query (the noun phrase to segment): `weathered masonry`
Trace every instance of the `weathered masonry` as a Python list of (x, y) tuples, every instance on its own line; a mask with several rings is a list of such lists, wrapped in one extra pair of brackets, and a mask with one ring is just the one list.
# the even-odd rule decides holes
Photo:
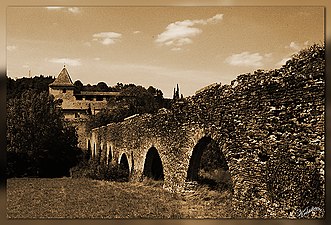
[(173, 191), (180, 191), (186, 180), (195, 179), (201, 155), (206, 145), (211, 142), (216, 143), (230, 174), (233, 191), (232, 207), (238, 217), (261, 218), (296, 218), (298, 210), (303, 210), (307, 207), (318, 207), (322, 210), (313, 212), (310, 216), (321, 217), (323, 214), (325, 194), (325, 151), (324, 147), (325, 97), (325, 71), (324, 48), (319, 46), (312, 46), (305, 54), (295, 57), (280, 69), (266, 72), (258, 71), (253, 74), (240, 75), (229, 85), (214, 85), (190, 97), (178, 101), (171, 110), (162, 109), (155, 115), (144, 114), (124, 121), (93, 129), (86, 140), (86, 148), (90, 150), (93, 157), (98, 155), (109, 163), (126, 165), (131, 180), (139, 180), (144, 176), (164, 180), (164, 187)]

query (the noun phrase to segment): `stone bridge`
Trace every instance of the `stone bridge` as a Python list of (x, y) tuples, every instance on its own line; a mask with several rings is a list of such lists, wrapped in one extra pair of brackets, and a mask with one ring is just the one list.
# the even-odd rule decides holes
[[(114, 123), (94, 129), (87, 135), (86, 144), (93, 157), (100, 156), (101, 160), (109, 163), (126, 165), (130, 175), (130, 179), (139, 181), (145, 176), (164, 180), (164, 188), (173, 191), (180, 191), (188, 180), (194, 180), (197, 176), (202, 154), (210, 142), (214, 143), (230, 176), (232, 194), (232, 206), (238, 217), (280, 217), (292, 218), (296, 217), (296, 211), (309, 206), (324, 208), (325, 191), (324, 152), (325, 72), (324, 50), (314, 46), (311, 54), (296, 57), (279, 69), (266, 72), (262, 71), (241, 75), (229, 85), (215, 85), (205, 89), (194, 96), (178, 100), (170, 110), (162, 109), (156, 114), (147, 114), (134, 116), (120, 123)], [(311, 217), (321, 217), (321, 214), (312, 214)]]

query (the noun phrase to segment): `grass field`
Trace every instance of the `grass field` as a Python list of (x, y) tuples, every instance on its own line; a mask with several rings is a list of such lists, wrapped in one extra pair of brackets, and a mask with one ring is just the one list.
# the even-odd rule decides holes
[(142, 182), (138, 183), (130, 182), (113, 182), (84, 179), (58, 178), (53, 179), (39, 178), (16, 178), (7, 180), (7, 218), (73, 218), (227, 218), (231, 217), (231, 195), (229, 191), (220, 192), (214, 191), (205, 186), (199, 186), (194, 190), (178, 193), (172, 193), (167, 191), (162, 188), (162, 184), (157, 182)]

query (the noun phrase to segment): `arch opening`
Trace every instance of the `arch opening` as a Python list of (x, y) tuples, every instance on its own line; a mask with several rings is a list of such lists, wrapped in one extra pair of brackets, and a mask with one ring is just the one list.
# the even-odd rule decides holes
[(101, 143), (102, 144), (98, 144), (97, 147), (96, 158), (98, 163), (101, 163), (102, 156), (103, 144)]
[(218, 143), (210, 137), (206, 136), (198, 141), (193, 150), (189, 163), (187, 174), (186, 181), (194, 181), (198, 183), (198, 184), (207, 185), (212, 189), (220, 191), (228, 190), (233, 191), (231, 178), (229, 169), (224, 155), (219, 147)]
[(96, 150), (97, 152), (96, 147), (96, 143), (94, 143), (93, 146), (93, 157), (96, 157)]
[(93, 154), (91, 146), (91, 143), (89, 139), (87, 142), (87, 151), (85, 155), (85, 160), (87, 160), (87, 161), (91, 159), (89, 158), (91, 158)]
[(107, 165), (111, 165), (112, 159), (112, 157), (111, 146), (107, 144), (107, 154), (106, 161)]
[(130, 171), (129, 166), (128, 159), (125, 153), (124, 152), (121, 156), (119, 165), (118, 169), (119, 167), (119, 173), (118, 175), (120, 180), (124, 181), (128, 181), (129, 179), (129, 175)]
[(162, 162), (157, 150), (155, 147), (151, 147), (147, 152), (144, 164), (143, 176), (146, 177), (150, 178), (157, 181), (164, 180), (164, 175)]

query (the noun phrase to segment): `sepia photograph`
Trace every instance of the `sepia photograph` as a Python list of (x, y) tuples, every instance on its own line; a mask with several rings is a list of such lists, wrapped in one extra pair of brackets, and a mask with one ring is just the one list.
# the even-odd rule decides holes
[(6, 11), (6, 144), (6, 178), (6, 219), (325, 219), (326, 203), (325, 152), (326, 65), (325, 40), (325, 6), (69, 6), (9, 6)]

